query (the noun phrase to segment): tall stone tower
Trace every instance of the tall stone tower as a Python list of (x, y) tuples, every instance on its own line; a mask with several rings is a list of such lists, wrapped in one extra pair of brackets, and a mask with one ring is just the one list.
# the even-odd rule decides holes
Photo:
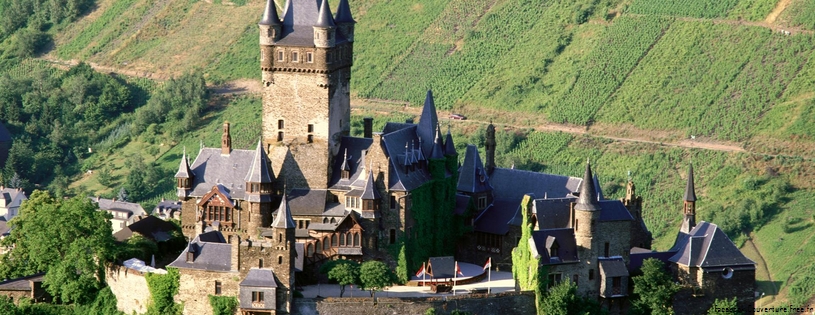
[(273, 260), (272, 267), (279, 283), (283, 287), (278, 287), (277, 310), (291, 313), (292, 301), (292, 291), (294, 287), (294, 273), (293, 269), (295, 265), (295, 225), (286, 198), (284, 193), (274, 221), (271, 225), (272, 233), (272, 249), (268, 254)]
[(339, 150), (341, 137), (348, 134), (350, 129), (350, 79), (353, 54), (354, 23), (347, 0), (341, 0), (336, 17), (332, 17), (327, 0), (322, 0), (320, 4), (314, 0), (287, 0), (283, 13), (283, 20), (279, 19), (274, 1), (268, 0), (262, 20), (259, 23), (263, 100), (262, 136), (275, 173), (286, 182), (288, 187), (321, 189), (326, 188), (330, 177), (330, 167)]

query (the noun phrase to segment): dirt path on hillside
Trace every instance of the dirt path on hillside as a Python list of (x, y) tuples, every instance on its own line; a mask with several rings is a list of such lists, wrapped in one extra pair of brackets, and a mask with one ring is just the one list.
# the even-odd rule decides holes
[(769, 282), (772, 284), (774, 292), (770, 295), (771, 297), (771, 302), (775, 300), (775, 297), (779, 294), (779, 290), (774, 281), (773, 280), (772, 275), (767, 267), (767, 263), (763, 256), (751, 238), (747, 238), (746, 244), (752, 247), (753, 251), (758, 255), (759, 262), (757, 262), (759, 266), (764, 270), (762, 271), (767, 274)]
[[(767, 28), (777, 32), (785, 31), (789, 32), (789, 35), (800, 34), (806, 34), (811, 35), (815, 34), (815, 31), (804, 29), (800, 27), (788, 27), (779, 25), (772, 23), (766, 21), (768, 20), (760, 21), (734, 20), (730, 19), (714, 18), (678, 17), (672, 16), (665, 16), (668, 17), (674, 18), (679, 21), (702, 22), (711, 22), (715, 24), (741, 25), (746, 26), (751, 26)], [(647, 16), (640, 14), (626, 13), (626, 15), (633, 16)], [(780, 0), (788, 2), (791, 0)], [(783, 10), (778, 13), (783, 12)]]
[(765, 19), (764, 22), (770, 24), (774, 24), (779, 15), (787, 8), (791, 1), (792, 0), (780, 0), (771, 12)]

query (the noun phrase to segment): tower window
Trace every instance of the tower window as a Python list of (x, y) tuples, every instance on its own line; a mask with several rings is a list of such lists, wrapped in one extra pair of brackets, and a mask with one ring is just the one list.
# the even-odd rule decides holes
[(308, 124), (307, 129), (309, 131), (306, 131), (310, 133), (314, 132), (314, 125), (312, 124)]
[(310, 52), (306, 52), (306, 62), (311, 63), (313, 62), (313, 52), (309, 51)]
[(258, 262), (258, 268), (262, 268), (264, 267), (263, 263), (263, 259), (259, 259)]
[(593, 280), (594, 278), (594, 270), (592, 269), (589, 270), (589, 274), (588, 276), (589, 280)]
[(481, 210), (485, 209), (487, 205), (487, 197), (483, 196), (478, 198), (478, 209)]
[(397, 207), (397, 201), (396, 196), (391, 195), (390, 198), (390, 209), (396, 209)]
[(279, 121), (278, 119), (278, 129), (284, 129), (284, 120), (280, 119)]
[(307, 134), (307, 143), (313, 143), (313, 135), (309, 134), (308, 136)]
[(291, 61), (294, 62), (299, 62), (299, 56), (297, 51), (292, 51), (291, 56)]
[(604, 257), (609, 257), (609, 252), (610, 246), (609, 242), (605, 242), (604, 247)]
[(284, 134), (283, 131), (279, 131), (278, 134), (277, 141), (283, 141)]
[(284, 52), (283, 50), (279, 50), (278, 52), (278, 56), (277, 60), (282, 62), (283, 60), (284, 62)]
[(221, 295), (222, 293), (222, 285), (220, 281), (215, 281), (215, 295)]
[(395, 229), (390, 229), (389, 233), (390, 235), (389, 240), (389, 244), (395, 244), (396, 238), (396, 233)]

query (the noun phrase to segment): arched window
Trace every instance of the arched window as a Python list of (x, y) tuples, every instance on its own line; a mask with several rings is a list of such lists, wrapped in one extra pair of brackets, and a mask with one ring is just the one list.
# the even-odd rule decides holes
[(318, 241), (315, 241), (315, 249), (317, 253), (320, 253), (322, 250), (321, 244), (320, 240), (316, 240)]
[(313, 244), (309, 243), (306, 247), (307, 251), (307, 255), (308, 257), (312, 257), (314, 253), (314, 248)]
[(279, 265), (283, 263), (283, 257), (284, 256), (280, 255), (278, 257), (278, 263)]
[(360, 246), (360, 234), (358, 233), (354, 233), (354, 239), (353, 246), (356, 247)]
[(329, 250), (330, 246), (329, 239), (327, 236), (323, 238), (323, 250)]
[(329, 219), (324, 217), (323, 219), (323, 223), (326, 224), (330, 221), (327, 220)]
[(332, 217), (330, 220), (331, 225), (332, 224), (336, 224), (337, 223), (335, 218)]
[(338, 245), (338, 241), (337, 236), (336, 234), (332, 234), (331, 237), (331, 242), (332, 246), (337, 247)]
[(339, 239), (340, 237), (340, 246), (346, 246), (346, 238), (345, 234), (340, 234)]

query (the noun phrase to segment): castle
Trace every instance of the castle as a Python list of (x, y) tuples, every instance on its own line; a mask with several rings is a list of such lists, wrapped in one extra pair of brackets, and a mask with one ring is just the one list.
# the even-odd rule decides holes
[[(380, 132), (374, 132), (372, 119), (365, 118), (363, 137), (350, 137), (350, 84), (355, 24), (347, 0), (341, 0), (336, 13), (332, 17), (327, 0), (287, 0), (280, 16), (273, 0), (268, 0), (259, 27), (260, 60), (263, 97), (262, 137), (254, 150), (232, 149), (230, 125), (224, 122), (220, 148), (202, 148), (191, 163), (185, 151), (175, 175), (181, 208), (182, 230), (192, 242), (170, 266), (180, 269), (181, 283), (177, 300), (184, 302), (184, 314), (211, 313), (206, 295), (237, 296), (241, 314), (291, 314), (294, 282), (313, 281), (318, 266), (325, 261), (339, 258), (356, 260), (379, 259), (396, 264), (388, 249), (399, 244), (416, 244), (435, 232), (427, 219), (417, 220), (418, 210), (430, 207), (448, 222), (434, 223), (466, 226), (467, 232), (458, 240), (449, 240), (459, 260), (479, 263), (491, 258), (497, 268), (511, 269), (511, 252), (521, 239), (523, 214), (519, 206), (527, 195), (535, 196), (535, 248), (547, 255), (546, 261), (560, 266), (549, 277), (563, 277), (573, 273), (581, 292), (598, 294), (606, 275), (628, 268), (631, 248), (650, 248), (651, 237), (642, 220), (641, 199), (635, 195), (632, 182), (624, 200), (605, 200), (588, 166), (582, 179), (495, 166), (495, 127), (488, 125), (484, 163), (474, 145), (466, 146), (462, 163), (449, 130), (443, 137), (432, 93), (428, 91), (418, 125), (411, 122), (388, 122)], [(602, 257), (596, 279), (591, 272), (581, 279), (584, 266), (571, 262), (596, 262)], [(428, 196), (439, 202), (427, 205)]]

